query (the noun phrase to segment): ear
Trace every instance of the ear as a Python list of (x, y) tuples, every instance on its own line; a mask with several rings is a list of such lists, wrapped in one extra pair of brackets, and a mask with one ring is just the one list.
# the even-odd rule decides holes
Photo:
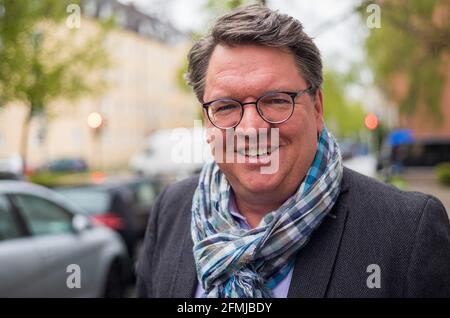
[(314, 103), (314, 113), (316, 121), (316, 125), (319, 134), (321, 132), (324, 126), (323, 109), (323, 96), (322, 92), (320, 88), (318, 88), (315, 93), (315, 97), (313, 101)]

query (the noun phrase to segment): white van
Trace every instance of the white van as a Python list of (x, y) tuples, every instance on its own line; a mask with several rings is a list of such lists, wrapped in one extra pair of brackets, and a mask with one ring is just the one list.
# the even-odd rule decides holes
[(1, 179), (3, 175), (6, 179), (19, 179), (23, 176), (24, 172), (23, 167), (23, 162), (22, 157), (18, 154), (13, 154), (12, 156), (0, 158), (0, 179)]
[(131, 158), (129, 166), (130, 170), (137, 174), (149, 176), (155, 176), (174, 177), (178, 179), (191, 175), (200, 171), (203, 165), (207, 162), (213, 160), (211, 153), (210, 147), (206, 141), (205, 131), (201, 128), (195, 128), (191, 129), (185, 128), (177, 128), (156, 131), (147, 140), (144, 150)]

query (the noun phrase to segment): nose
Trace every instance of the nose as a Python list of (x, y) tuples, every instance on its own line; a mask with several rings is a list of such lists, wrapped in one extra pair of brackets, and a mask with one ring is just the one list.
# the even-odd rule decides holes
[(236, 128), (244, 129), (252, 128), (256, 129), (261, 128), (270, 128), (270, 123), (266, 122), (259, 114), (256, 107), (256, 103), (252, 102), (253, 103), (244, 103), (243, 110), (243, 115), (241, 120), (239, 124)]

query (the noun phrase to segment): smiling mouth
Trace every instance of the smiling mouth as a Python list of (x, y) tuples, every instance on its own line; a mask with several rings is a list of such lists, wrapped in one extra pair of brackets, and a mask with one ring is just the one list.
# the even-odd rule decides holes
[(245, 156), (251, 158), (257, 158), (262, 157), (269, 156), (280, 148), (279, 146), (275, 147), (271, 147), (266, 149), (252, 148), (242, 148), (237, 150), (236, 153), (240, 154), (241, 156)]

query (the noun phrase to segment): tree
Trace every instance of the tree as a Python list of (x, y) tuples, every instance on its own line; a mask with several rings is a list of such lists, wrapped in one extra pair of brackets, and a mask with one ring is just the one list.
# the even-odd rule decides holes
[(33, 117), (37, 114), (44, 113), (50, 102), (58, 98), (72, 100), (83, 95), (98, 93), (106, 84), (91, 72), (105, 69), (109, 64), (108, 56), (102, 44), (105, 34), (111, 25), (111, 21), (97, 24), (95, 32), (85, 32), (84, 26), (78, 27), (75, 21), (70, 20), (80, 13), (79, 1), (70, 0), (0, 0), (0, 107), (4, 107), (7, 103), (18, 101), (23, 103), (27, 109), (22, 129), (20, 151), (25, 164), (27, 156), (28, 136), (29, 125)]
[(345, 87), (349, 82), (348, 78), (344, 75), (331, 70), (326, 70), (324, 73), (323, 94), (324, 98), (324, 118), (326, 123), (339, 138), (354, 137), (358, 137), (358, 135), (364, 128), (364, 123), (365, 111), (360, 103), (348, 99), (345, 94)]
[[(400, 106), (400, 111), (405, 114), (411, 114), (415, 112), (419, 104), (424, 104), (437, 122), (441, 119), (441, 101), (443, 90), (444, 77), (449, 75), (442, 72), (445, 61), (445, 57), (450, 55), (450, 28), (448, 16), (450, 9), (450, 2), (438, 0), (405, 0), (395, 1), (391, 0), (362, 1), (358, 9), (361, 16), (367, 18), (366, 6), (373, 3), (380, 6), (382, 27), (370, 29), (370, 33), (366, 41), (366, 49), (369, 63), (375, 75), (376, 84), (381, 88), (390, 99), (397, 102)], [(396, 91), (394, 81), (400, 75), (407, 84), (406, 94), (399, 95)], [(447, 18), (436, 19), (436, 15), (439, 11), (447, 14)]]

